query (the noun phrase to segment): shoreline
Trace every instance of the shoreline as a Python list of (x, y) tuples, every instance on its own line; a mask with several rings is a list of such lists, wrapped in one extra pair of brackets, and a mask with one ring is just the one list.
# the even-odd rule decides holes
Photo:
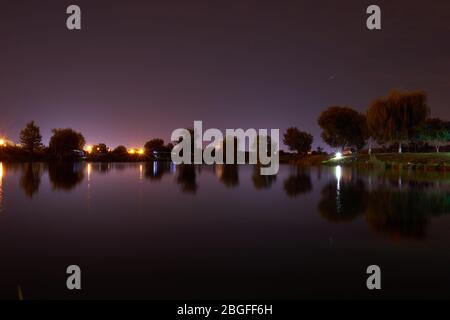
[(372, 154), (362, 154), (345, 156), (340, 159), (335, 159), (333, 158), (323, 162), (322, 164), (328, 166), (334, 166), (336, 165), (369, 168), (407, 170), (434, 171), (450, 171), (450, 153), (404, 153), (400, 154), (396, 153), (374, 153)]
[[(280, 154), (280, 164), (287, 164), (299, 166), (343, 166), (370, 169), (388, 169), (432, 171), (450, 171), (450, 153), (375, 153), (371, 154), (357, 154), (344, 156), (338, 160), (327, 154), (300, 155), (292, 154)], [(151, 162), (155, 161), (164, 162), (170, 162), (170, 159), (155, 159), (147, 156), (139, 155), (128, 155), (124, 156), (107, 156), (79, 158), (71, 158), (59, 159), (52, 157), (39, 156), (25, 157), (0, 157), (0, 162), (9, 163), (62, 162), (112, 163), (126, 163)]]

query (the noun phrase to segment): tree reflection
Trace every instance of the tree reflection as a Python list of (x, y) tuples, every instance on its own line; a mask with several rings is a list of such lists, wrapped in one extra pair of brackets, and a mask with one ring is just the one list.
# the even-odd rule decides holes
[(184, 164), (177, 166), (177, 170), (178, 174), (177, 177), (177, 181), (181, 186), (181, 190), (186, 193), (196, 193), (198, 187), (196, 179), (196, 170), (194, 165)]
[(426, 231), (432, 217), (450, 213), (450, 194), (444, 190), (436, 189), (435, 183), (428, 181), (417, 181), (399, 177), (380, 178), (380, 183), (371, 190), (367, 190), (365, 183), (362, 179), (354, 178), (346, 179), (336, 176), (337, 181), (332, 181), (323, 188), (321, 194), (321, 199), (318, 205), (318, 209), (322, 217), (332, 222), (349, 222), (360, 216), (364, 216), (367, 223), (371, 229), (377, 233), (386, 235), (392, 239), (423, 239), (426, 235)]
[(312, 183), (309, 174), (305, 173), (304, 169), (297, 167), (295, 169), (296, 172), (290, 175), (284, 182), (284, 189), (286, 193), (289, 197), (296, 197), (303, 194), (308, 193), (312, 191)]
[(20, 180), (20, 185), (25, 194), (29, 197), (32, 198), (34, 194), (38, 192), (40, 186), (41, 180), (41, 176), (42, 174), (40, 165), (35, 163), (26, 163), (23, 169), (23, 173)]
[(215, 168), (216, 175), (219, 179), (222, 182), (228, 187), (235, 187), (239, 185), (239, 178), (238, 165), (236, 164), (217, 164)]
[(370, 193), (370, 199), (366, 214), (366, 220), (371, 229), (379, 233), (387, 234), (393, 239), (405, 238), (416, 239), (420, 239), (426, 237), (426, 230), (429, 223), (429, 219), (433, 216), (441, 215), (450, 213), (450, 195), (440, 192), (424, 192), (407, 190), (402, 191), (387, 189), (381, 187)]
[(145, 178), (146, 178), (150, 180), (161, 180), (162, 178), (166, 173), (170, 172), (170, 163), (168, 162), (164, 162), (154, 161), (152, 162), (146, 162), (145, 165)]
[(61, 162), (50, 162), (48, 169), (49, 178), (52, 184), (53, 188), (66, 191), (70, 191), (83, 181), (84, 175), (81, 163)]
[(360, 179), (347, 181), (345, 180), (336, 182), (334, 181), (327, 184), (321, 191), (321, 199), (318, 205), (318, 209), (322, 217), (323, 217), (329, 221), (337, 223), (351, 221), (360, 215), (364, 214), (367, 203), (367, 193), (364, 182)]
[(255, 165), (252, 177), (253, 186), (257, 189), (267, 189), (271, 187), (272, 185), (276, 180), (276, 175), (261, 175), (260, 165)]
[(111, 170), (111, 163), (103, 162), (99, 162), (97, 166), (93, 166), (93, 171), (102, 174), (108, 174)]

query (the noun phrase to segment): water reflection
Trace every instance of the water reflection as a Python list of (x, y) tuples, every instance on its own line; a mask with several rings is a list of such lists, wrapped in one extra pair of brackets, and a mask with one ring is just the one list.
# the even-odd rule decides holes
[(341, 166), (336, 166), (335, 169), (335, 174), (337, 182), (336, 190), (340, 190), (340, 183), (342, 176), (342, 170)]
[(450, 194), (444, 192), (428, 191), (422, 192), (414, 190), (405, 191), (401, 190), (403, 186), (399, 186), (397, 190), (388, 189), (381, 187), (369, 194), (369, 198), (367, 204), (366, 219), (371, 229), (379, 233), (385, 234), (394, 239), (406, 238), (415, 239), (425, 238), (427, 227), (429, 225), (431, 217), (450, 213)]
[(193, 193), (195, 194), (198, 188), (197, 182), (197, 178), (196, 169), (195, 165), (190, 165), (184, 164), (177, 167), (177, 173), (178, 171), (177, 180), (176, 178), (177, 183), (181, 185), (181, 190), (185, 193)]
[(41, 182), (41, 174), (42, 176), (41, 164), (37, 163), (29, 163), (24, 165), (23, 173), (20, 180), (20, 185), (26, 196), (32, 198), (34, 194), (38, 192)]
[(235, 187), (239, 185), (239, 178), (238, 165), (236, 164), (217, 164), (215, 167), (215, 171), (216, 175), (222, 183), (226, 186), (231, 188)]
[(290, 174), (288, 178), (284, 182), (284, 189), (286, 193), (289, 197), (296, 197), (300, 195), (308, 193), (312, 191), (312, 183), (311, 178), (304, 168), (298, 167), (294, 167), (293, 170), (294, 172)]
[[(73, 189), (84, 180), (83, 163), (54, 162), (50, 162), (48, 169), (49, 178), (51, 182), (54, 189), (59, 190), (69, 191)], [(91, 167), (94, 171), (95, 166)]]
[[(370, 230), (393, 239), (421, 239), (426, 237), (431, 217), (450, 214), (450, 175), (438, 174), (431, 180), (430, 174), (388, 171), (362, 171), (343, 167), (329, 168), (322, 168), (317, 172), (306, 168), (285, 166), (281, 172), (282, 189), (287, 196), (294, 198), (305, 195), (301, 200), (317, 209), (313, 214), (330, 222), (343, 224), (359, 219), (367, 224)], [(70, 163), (54, 162), (48, 164), (48, 176), (53, 189), (70, 191), (83, 181), (85, 172), (87, 176), (87, 197), (90, 204), (92, 172), (96, 172), (106, 177), (109, 173), (133, 170), (133, 179), (147, 179), (153, 181), (161, 181), (165, 184), (174, 184), (172, 179), (161, 179), (167, 175), (173, 177), (183, 193), (196, 194), (201, 184), (206, 186), (202, 191), (206, 193), (210, 192), (209, 184), (220, 183), (230, 188), (235, 188), (241, 184), (253, 186), (253, 190), (270, 189), (269, 197), (277, 197), (280, 186), (276, 184), (277, 176), (261, 176), (259, 166), (220, 165), (204, 167), (192, 165), (183, 165), (177, 166), (168, 162), (152, 162), (136, 164), (80, 163)], [(42, 180), (42, 176), (46, 170), (47, 165), (35, 163), (19, 164), (8, 164), (0, 163), (0, 211), (4, 211), (4, 176), (6, 171), (13, 176), (17, 175), (20, 188), (27, 197), (34, 197), (46, 179)], [(284, 200), (280, 202), (287, 211), (299, 209), (298, 205)], [(125, 184), (132, 184), (134, 180), (128, 180), (129, 174), (119, 175)], [(206, 180), (202, 177), (214, 174), (219, 180)], [(142, 192), (145, 184), (138, 189)], [(313, 190), (313, 185), (319, 187)]]
[[(113, 164), (104, 162), (98, 162), (100, 163), (96, 163), (93, 165), (91, 164), (92, 171), (101, 174), (105, 174), (109, 173), (112, 169)], [(81, 163), (78, 164), (81, 165)]]
[(255, 165), (253, 169), (253, 173), (252, 178), (253, 185), (257, 190), (262, 189), (269, 189), (276, 180), (277, 175), (261, 175), (261, 168), (259, 165)]
[[(26, 285), (25, 298), (74, 298), (71, 294), (54, 286), (42, 286), (43, 280), (54, 279), (54, 273), (67, 267), (69, 257), (82, 256), (82, 264), (97, 266), (92, 274), (94, 293), (87, 292), (86, 297), (154, 299), (163, 297), (174, 298), (190, 293), (195, 297), (234, 295), (239, 298), (254, 296), (270, 299), (275, 294), (291, 299), (318, 297), (370, 297), (359, 276), (352, 278), (351, 274), (360, 274), (373, 260), (391, 271), (391, 277), (405, 280), (382, 290), (389, 297), (449, 297), (449, 292), (443, 284), (448, 278), (450, 259), (448, 252), (450, 217), (440, 217), (450, 212), (450, 173), (417, 173), (336, 168), (302, 168), (282, 165), (277, 177), (260, 175), (257, 166), (244, 165), (237, 167), (184, 165), (178, 167), (162, 162), (113, 164), (109, 167), (94, 163), (11, 164), (2, 162), (0, 168), (0, 244), (3, 260), (0, 266), (1, 297), (17, 298), (18, 286)], [(102, 273), (105, 269), (116, 275), (118, 283), (111, 287)], [(421, 283), (410, 286), (404, 281), (417, 280), (417, 274), (426, 274)], [(195, 209), (195, 214), (182, 214), (187, 205)], [(272, 284), (266, 288), (259, 285), (262, 277)], [(387, 243), (386, 239), (407, 240), (401, 243)], [(336, 276), (335, 267), (348, 271)], [(420, 245), (410, 245), (410, 239), (420, 241)], [(27, 201), (25, 193), (33, 196), (33, 201)], [(72, 190), (63, 195), (55, 190)], [(143, 286), (134, 286), (138, 277)], [(224, 184), (235, 187), (227, 190)], [(179, 196), (186, 191), (190, 196)], [(46, 259), (35, 259), (44, 254)]]
[(402, 173), (384, 172), (377, 177), (377, 184), (373, 186), (373, 177), (368, 178), (370, 188), (367, 188), (368, 183), (358, 173), (350, 169), (335, 168), (335, 181), (331, 181), (322, 189), (318, 209), (322, 217), (333, 223), (352, 221), (358, 217), (364, 217), (370, 229), (377, 233), (386, 235), (392, 239), (420, 239), (425, 237), (430, 218), (435, 216), (450, 214), (450, 192), (443, 186), (439, 187), (439, 182), (416, 180), (414, 176), (404, 177)]
[(330, 182), (321, 190), (321, 199), (318, 205), (318, 209), (321, 216), (331, 222), (346, 222), (351, 221), (364, 213), (367, 201), (367, 193), (364, 181), (360, 179), (350, 180), (341, 180), (341, 176), (335, 181)]
[(4, 173), (3, 164), (4, 163), (0, 162), (0, 214), (3, 210), (3, 179)]
[(162, 162), (154, 161), (152, 162), (146, 162), (145, 165), (145, 178), (146, 178), (150, 180), (158, 180), (162, 179), (163, 176), (171, 171), (171, 163), (169, 162)]

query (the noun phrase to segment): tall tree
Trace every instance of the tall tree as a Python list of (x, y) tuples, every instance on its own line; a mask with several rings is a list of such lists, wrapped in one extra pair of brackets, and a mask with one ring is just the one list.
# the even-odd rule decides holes
[(69, 154), (75, 150), (83, 150), (85, 143), (85, 138), (81, 133), (77, 132), (69, 128), (64, 129), (53, 129), (52, 132), (53, 134), (50, 140), (49, 147), (51, 151), (59, 157), (63, 157)]
[(40, 133), (40, 129), (39, 127), (35, 125), (34, 121), (30, 121), (26, 126), (20, 133), (20, 141), (23, 146), (23, 148), (32, 153), (42, 146), (42, 137)]
[(426, 122), (419, 128), (418, 133), (418, 140), (429, 143), (433, 144), (436, 149), (436, 152), (440, 153), (440, 147), (450, 141), (450, 122), (442, 120), (438, 118), (431, 118), (426, 120)]
[(288, 146), (291, 151), (295, 151), (299, 154), (305, 154), (310, 151), (313, 141), (313, 137), (311, 134), (302, 131), (295, 127), (289, 127), (284, 134), (283, 143)]
[(425, 122), (430, 112), (427, 102), (426, 93), (422, 91), (410, 92), (402, 92), (394, 89), (387, 98), (378, 98), (372, 103), (367, 112), (367, 118), (368, 128), (371, 136), (381, 144), (388, 143), (398, 143), (399, 147), (398, 152), (402, 153), (402, 143), (408, 142), (416, 133), (417, 129)]
[(320, 114), (318, 121), (319, 126), (323, 129), (321, 136), (322, 138), (329, 146), (342, 149), (346, 147), (355, 147), (359, 149), (363, 148), (367, 142), (368, 136), (367, 123), (364, 115), (350, 108), (346, 107), (332, 106)]

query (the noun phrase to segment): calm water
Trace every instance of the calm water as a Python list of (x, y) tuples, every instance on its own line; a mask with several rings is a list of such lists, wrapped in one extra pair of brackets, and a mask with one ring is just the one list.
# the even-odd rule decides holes
[[(323, 168), (303, 169), (283, 165), (277, 177), (260, 177), (258, 168), (252, 166), (180, 167), (155, 162), (139, 164), (0, 164), (0, 298), (17, 299), (21, 293), (24, 299), (43, 298), (342, 298), (352, 297), (357, 298), (450, 298), (450, 175), (367, 171), (360, 171), (348, 168)], [(378, 264), (382, 271), (382, 292), (368, 292), (365, 286), (367, 265)], [(66, 290), (66, 267), (73, 263), (82, 268), (82, 291), (76, 292)]]

